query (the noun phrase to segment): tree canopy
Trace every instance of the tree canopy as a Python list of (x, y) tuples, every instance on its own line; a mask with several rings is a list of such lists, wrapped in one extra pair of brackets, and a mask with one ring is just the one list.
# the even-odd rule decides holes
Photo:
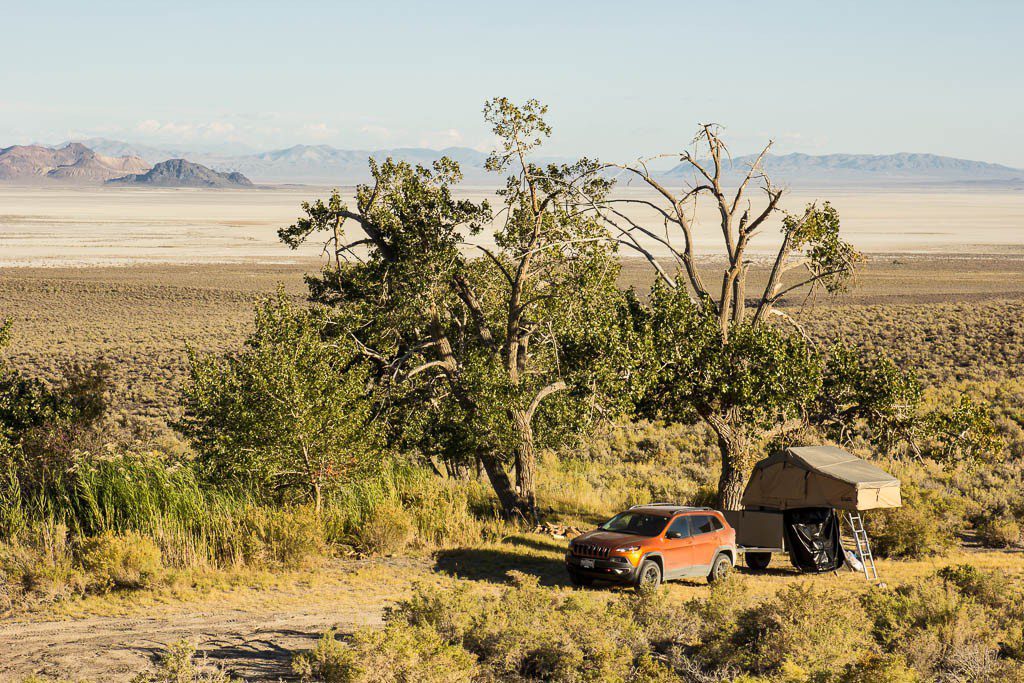
[[(390, 160), (369, 163), (373, 182), (356, 188), (356, 208), (351, 211), (336, 192), (328, 201), (303, 204), (305, 216), (279, 233), (283, 242), (294, 248), (315, 233), (325, 234), (325, 245), (335, 260), (318, 276), (308, 278), (311, 300), (331, 306), (339, 324), (376, 368), (377, 375), (387, 386), (396, 439), (458, 467), (477, 461), (484, 468), (506, 515), (535, 516), (536, 448), (566, 439), (592, 421), (625, 410), (632, 394), (623, 385), (633, 363), (627, 349), (634, 331), (630, 300), (616, 288), (618, 265), (614, 247), (596, 216), (583, 210), (583, 197), (601, 199), (610, 187), (594, 160), (539, 166), (530, 157), (552, 131), (543, 119), (547, 109), (532, 99), (521, 106), (500, 97), (486, 104), (484, 114), (501, 143), (486, 163), (489, 170), (507, 175), (496, 215), (488, 203), (457, 199), (451, 190), (461, 177), (456, 162), (443, 158), (430, 170)], [(493, 245), (470, 241), (494, 221)]]
[(315, 310), (297, 309), (283, 294), (262, 303), (256, 311), (255, 329), (241, 352), (224, 356), (201, 356), (190, 352), (190, 380), (185, 389), (185, 413), (180, 426), (197, 447), (200, 466), (211, 479), (235, 484), (283, 499), (305, 497), (320, 509), (324, 495), (370, 465), (383, 447), (374, 418), (376, 392), (368, 366), (359, 356), (352, 341), (341, 337), (328, 340), (324, 322)]

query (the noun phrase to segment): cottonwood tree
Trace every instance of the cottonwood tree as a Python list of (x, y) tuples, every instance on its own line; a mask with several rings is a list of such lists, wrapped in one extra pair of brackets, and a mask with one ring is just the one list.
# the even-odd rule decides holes
[[(861, 255), (840, 236), (839, 214), (828, 203), (808, 205), (799, 216), (782, 211), (783, 189), (774, 185), (762, 168), (770, 143), (754, 158), (730, 190), (726, 187), (731, 159), (716, 125), (703, 125), (689, 150), (681, 153), (679, 171), (692, 181), (679, 190), (652, 174), (648, 159), (616, 167), (654, 192), (652, 197), (625, 197), (594, 203), (620, 244), (646, 257), (659, 279), (651, 300), (657, 378), (647, 404), (654, 412), (670, 419), (685, 419), (693, 414), (710, 426), (717, 438), (722, 464), (717, 503), (725, 509), (737, 509), (750, 468), (760, 445), (801, 418), (802, 408), (819, 390), (821, 369), (814, 350), (791, 318), (776, 306), (784, 297), (816, 291), (837, 292), (845, 288)], [(698, 267), (698, 255), (695, 240), (699, 207), (706, 203), (713, 207), (725, 254), (725, 265), (715, 273)], [(750, 285), (750, 244), (773, 219), (781, 219), (781, 244), (774, 253), (767, 279), (755, 292)], [(655, 211), (658, 224), (644, 224), (629, 210), (634, 204)]]
[(242, 351), (223, 356), (190, 354), (190, 380), (185, 387), (185, 413), (178, 427), (192, 440), (199, 454), (198, 465), (212, 481), (229, 482), (282, 499), (306, 499), (320, 512), (326, 495), (372, 464), (382, 449), (374, 418), (377, 402), (369, 368), (349, 339), (328, 340), (320, 315), (297, 307), (282, 294), (257, 306), (254, 331)]
[(914, 457), (928, 457), (945, 465), (963, 464), (969, 467), (999, 459), (1002, 455), (1004, 443), (992, 418), (992, 407), (966, 393), (944, 392), (936, 405), (929, 408), (925, 405), (923, 388), (912, 372), (908, 372), (891, 359), (883, 356), (871, 356), (837, 343), (830, 351), (825, 362), (821, 392), (809, 405), (808, 418), (828, 437), (839, 443), (853, 443), (858, 439), (865, 440), (881, 452), (893, 455), (908, 451)]
[[(488, 204), (455, 199), (451, 189), (462, 179), (457, 164), (445, 157), (430, 169), (393, 161), (369, 162), (373, 182), (357, 187), (354, 209), (346, 206), (336, 191), (328, 201), (304, 205), (305, 216), (279, 234), (293, 249), (315, 233), (326, 234), (325, 247), (334, 260), (319, 276), (308, 278), (312, 300), (332, 305), (339, 325), (377, 365), (378, 378), (389, 390), (394, 439), (451, 462), (477, 461), (485, 472), (506, 517), (536, 517), (537, 448), (559, 442), (604, 415), (615, 413), (632, 395), (623, 388), (632, 320), (627, 299), (614, 286), (619, 264), (601, 223), (580, 204), (581, 196), (602, 200), (611, 184), (597, 174), (597, 161), (539, 166), (530, 157), (550, 133), (543, 106), (532, 100), (520, 106), (500, 97), (487, 103), (484, 112), (502, 146), (486, 160), (489, 171), (508, 174), (496, 217)], [(466, 240), (494, 219), (494, 247), (470, 246)]]

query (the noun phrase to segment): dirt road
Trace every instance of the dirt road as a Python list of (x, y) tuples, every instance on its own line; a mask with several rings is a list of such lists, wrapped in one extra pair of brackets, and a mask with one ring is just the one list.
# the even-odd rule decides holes
[[(356, 569), (343, 562), (317, 571), (315, 580), (270, 588), (236, 588), (196, 601), (134, 607), (126, 615), (71, 618), (22, 617), (0, 620), (0, 682), (20, 682), (32, 674), (75, 681), (127, 681), (150, 666), (168, 645), (184, 639), (196, 645), (200, 655), (230, 674), (252, 681), (275, 681), (290, 678), (290, 660), (293, 652), (311, 647), (323, 632), (334, 627), (345, 633), (357, 627), (381, 623), (384, 608), (406, 593), (413, 580), (429, 575), (429, 560), (403, 559), (363, 563)], [(386, 583), (377, 579), (388, 576)]]

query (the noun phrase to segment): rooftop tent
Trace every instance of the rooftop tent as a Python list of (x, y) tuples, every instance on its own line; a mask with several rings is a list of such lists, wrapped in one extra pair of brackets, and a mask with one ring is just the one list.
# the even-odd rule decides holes
[(766, 508), (777, 510), (819, 507), (855, 511), (901, 506), (900, 481), (877, 467), (839, 448), (827, 446), (789, 448), (775, 453), (756, 464), (743, 496), (742, 503), (747, 509)]

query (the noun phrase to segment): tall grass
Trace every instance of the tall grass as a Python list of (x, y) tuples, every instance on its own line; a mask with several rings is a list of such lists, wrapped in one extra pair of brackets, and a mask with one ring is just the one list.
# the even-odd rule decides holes
[(488, 490), (479, 482), (441, 480), (423, 468), (386, 460), (376, 472), (343, 485), (328, 500), (320, 515), (307, 506), (280, 506), (243, 490), (216, 488), (202, 481), (187, 463), (170, 462), (156, 454), (127, 454), (99, 459), (84, 459), (62, 479), (34, 497), (23, 496), (15, 477), (2, 488), (4, 505), (0, 513), (0, 525), (9, 541), (31, 537), (36, 527), (60, 525), (71, 538), (86, 538), (111, 533), (138, 533), (150, 538), (159, 546), (165, 564), (174, 567), (216, 566), (296, 566), (324, 552), (346, 547), (369, 552), (393, 552), (410, 545), (421, 548), (477, 542), (484, 536), (504, 533), (500, 523), (480, 518), (472, 511), (490, 506)]

